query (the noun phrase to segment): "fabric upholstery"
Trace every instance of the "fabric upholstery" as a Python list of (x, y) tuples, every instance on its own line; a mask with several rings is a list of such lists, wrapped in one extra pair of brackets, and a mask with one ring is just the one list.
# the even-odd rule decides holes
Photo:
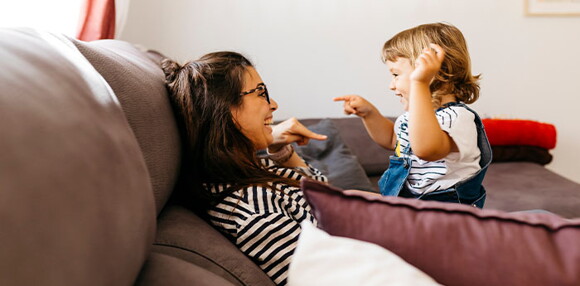
[[(349, 117), (351, 118), (337, 118), (332, 120), (339, 129), (342, 137), (345, 142), (359, 159), (368, 176), (378, 175), (382, 175), (389, 165), (389, 156), (394, 154), (394, 151), (385, 149), (373, 141), (368, 134), (361, 119), (359, 118)], [(350, 132), (355, 130), (359, 130), (364, 132)], [(395, 118), (388, 118), (395, 121)]]
[(307, 126), (311, 131), (321, 134), (328, 135), (327, 140), (320, 141), (316, 140), (310, 140), (308, 144), (303, 146), (296, 146), (295, 149), (306, 161), (326, 175), (330, 183), (344, 189), (354, 189), (370, 191), (375, 191), (364, 170), (357, 159), (352, 153), (341, 137), (338, 130), (331, 119), (324, 119), (317, 123)]
[(507, 162), (503, 163), (492, 163), (489, 168), (483, 183), (487, 191), (486, 209), (497, 209), (507, 211), (520, 211), (534, 209), (543, 209), (557, 214), (566, 218), (580, 218), (580, 185), (553, 172), (538, 164), (527, 162)]
[(138, 49), (133, 45), (124, 41), (106, 40), (86, 42), (76, 40), (75, 44), (83, 54), (103, 76), (117, 95), (129, 123), (139, 143), (149, 171), (156, 200), (157, 209), (159, 213), (172, 192), (178, 173), (180, 161), (180, 150), (179, 135), (166, 90), (163, 73), (158, 64), (146, 53)]
[(155, 243), (154, 252), (169, 255), (199, 266), (224, 278), (234, 285), (274, 285), (272, 281), (264, 272), (240, 251), (224, 236), (192, 212), (180, 206), (171, 205), (159, 216), (158, 234)]
[(142, 270), (141, 274), (135, 284), (137, 286), (181, 286), (185, 285), (208, 286), (235, 286), (223, 278), (197, 265), (186, 262), (177, 258), (159, 253), (152, 253)]
[(441, 284), (450, 286), (457, 285), (579, 285), (580, 279), (580, 219), (567, 220), (555, 215), (525, 213), (513, 214), (491, 210), (481, 210), (465, 205), (391, 197), (385, 197), (347, 193), (331, 186), (304, 179), (301, 185), (320, 227), (331, 235), (348, 237), (378, 244), (391, 251), (421, 270)]
[(539, 147), (534, 146), (518, 145), (513, 146), (492, 146), (493, 162), (532, 162), (537, 163), (541, 165), (545, 165), (551, 162), (553, 157), (552, 156), (547, 149)]
[(131, 285), (146, 259), (155, 231), (155, 205), (146, 165), (137, 142), (113, 94), (109, 93), (100, 77), (80, 55), (73, 45), (49, 34), (27, 29), (0, 29), (0, 129), (3, 135), (0, 144), (0, 285)]
[[(381, 175), (388, 167), (388, 157), (393, 154), (393, 151), (384, 149), (373, 141), (372, 140), (366, 131), (361, 119), (353, 117), (349, 117), (347, 118), (332, 118), (330, 119), (339, 131), (340, 136), (344, 142), (356, 157), (368, 176)], [(302, 119), (300, 120), (305, 126), (316, 124), (322, 119), (318, 118), (311, 118), (309, 119)]]

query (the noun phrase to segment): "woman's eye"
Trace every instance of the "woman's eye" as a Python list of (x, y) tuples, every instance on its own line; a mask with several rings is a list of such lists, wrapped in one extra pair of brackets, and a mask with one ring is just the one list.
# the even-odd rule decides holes
[(266, 98), (264, 97), (266, 97), (266, 93), (264, 92), (260, 93), (259, 92), (258, 96)]

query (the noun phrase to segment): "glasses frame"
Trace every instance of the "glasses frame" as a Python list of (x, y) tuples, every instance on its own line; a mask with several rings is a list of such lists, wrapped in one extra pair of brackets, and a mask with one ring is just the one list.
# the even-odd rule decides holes
[(265, 95), (265, 98), (269, 105), (271, 103), (270, 100), (269, 94), (266, 85), (263, 83), (259, 83), (256, 88), (240, 93), (240, 96), (248, 95), (257, 91), (265, 91), (261, 94), (258, 95), (262, 96), (260, 95)]

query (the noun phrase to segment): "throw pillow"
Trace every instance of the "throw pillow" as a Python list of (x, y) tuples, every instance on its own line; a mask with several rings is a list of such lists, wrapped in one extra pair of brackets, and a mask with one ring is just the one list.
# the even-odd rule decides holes
[(568, 220), (552, 214), (534, 213), (509, 213), (493, 210), (482, 210), (464, 205), (391, 197), (383, 197), (353, 193), (305, 179), (302, 183), (302, 189), (321, 228), (331, 235), (353, 238), (377, 244), (391, 251), (444, 285), (528, 285), (580, 285), (580, 219)]
[(399, 285), (429, 286), (439, 285), (434, 280), (393, 253), (375, 244), (348, 238), (332, 236), (317, 228), (310, 221), (306, 221), (301, 224), (302, 229), (290, 267), (288, 279), (289, 285), (315, 285), (319, 286), (354, 285), (378, 286)]
[(555, 126), (551, 124), (528, 120), (502, 119), (482, 119), (489, 141), (492, 146), (520, 145), (535, 146), (547, 149), (553, 149), (556, 145), (556, 130)]
[[(332, 118), (333, 122), (339, 130), (341, 136), (345, 143), (357, 157), (360, 163), (368, 176), (380, 176), (385, 172), (389, 165), (389, 156), (394, 154), (394, 151), (385, 149), (372, 140), (366, 129), (362, 120), (357, 117), (348, 117), (344, 118)], [(396, 120), (396, 118), (389, 117), (390, 120)]]
[(518, 146), (492, 146), (493, 162), (507, 162), (524, 161), (536, 163), (543, 165), (546, 165), (552, 161), (552, 156), (547, 149), (539, 147), (533, 146), (516, 145)]
[(328, 139), (323, 141), (311, 140), (306, 146), (296, 146), (296, 152), (300, 155), (313, 166), (321, 171), (328, 178), (330, 183), (341, 188), (348, 189), (354, 189), (377, 192), (369, 180), (364, 170), (356, 158), (348, 147), (343, 141), (336, 127), (330, 119), (324, 119), (315, 124), (307, 126), (311, 131), (322, 134), (327, 135)]

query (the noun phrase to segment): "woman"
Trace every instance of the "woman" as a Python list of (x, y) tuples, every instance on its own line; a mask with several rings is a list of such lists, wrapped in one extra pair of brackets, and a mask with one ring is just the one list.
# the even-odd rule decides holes
[[(309, 165), (294, 151), (290, 143), (307, 144), (310, 139), (325, 140), (326, 136), (311, 132), (294, 118), (272, 127), (273, 113), (278, 107), (277, 103), (270, 98), (265, 84), (250, 62), (240, 54), (232, 52), (209, 53), (196, 61), (189, 62), (182, 66), (168, 59), (162, 62), (170, 95), (184, 143), (184, 172), (181, 176), (187, 180), (186, 198), (194, 204), (194, 209), (202, 214), (266, 272), (277, 285), (286, 285), (287, 270), (300, 232), (300, 222), (307, 220), (316, 223), (299, 187), (299, 180), (305, 176), (323, 182), (328, 181), (320, 172)], [(267, 148), (267, 157), (259, 158), (256, 152)]]

